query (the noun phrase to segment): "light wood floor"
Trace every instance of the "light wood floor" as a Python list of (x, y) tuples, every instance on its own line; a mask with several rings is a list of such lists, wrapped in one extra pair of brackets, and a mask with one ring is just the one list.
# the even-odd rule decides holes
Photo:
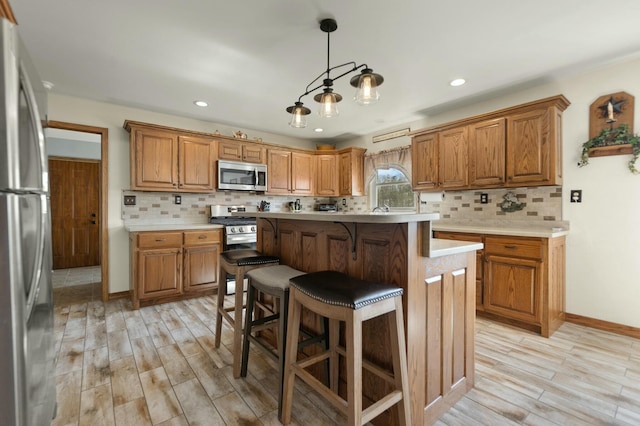
[[(56, 304), (55, 327), (58, 356), (56, 365), (58, 414), (52, 425), (278, 425), (275, 365), (255, 351), (250, 357), (249, 374), (246, 379), (233, 379), (231, 369), (231, 331), (225, 327), (223, 334), (223, 347), (214, 349), (215, 297), (205, 297), (186, 301), (155, 306), (132, 311), (128, 299), (102, 303), (96, 298), (86, 303)], [(476, 387), (439, 419), (438, 425), (495, 425), (512, 424), (547, 425), (640, 424), (640, 341), (567, 323), (548, 340), (525, 331), (478, 319), (476, 343)], [(294, 425), (341, 425), (346, 420), (308, 388), (298, 382), (294, 403)]]

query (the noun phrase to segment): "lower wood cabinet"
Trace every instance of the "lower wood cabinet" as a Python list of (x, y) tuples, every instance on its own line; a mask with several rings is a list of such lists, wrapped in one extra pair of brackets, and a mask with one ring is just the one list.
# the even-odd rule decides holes
[(565, 237), (549, 238), (539, 238), (487, 235), (436, 231), (435, 238), (483, 242), (484, 250), (479, 252), (476, 284), (477, 292), (476, 299), (478, 315), (486, 316), (538, 332), (545, 337), (549, 337), (564, 321), (565, 311)]
[(142, 306), (171, 301), (194, 296), (210, 290), (215, 290), (218, 285), (219, 255), (221, 248), (222, 230), (208, 230), (165, 232), (135, 232), (130, 234), (131, 268), (130, 280), (133, 291), (132, 299), (134, 310)]

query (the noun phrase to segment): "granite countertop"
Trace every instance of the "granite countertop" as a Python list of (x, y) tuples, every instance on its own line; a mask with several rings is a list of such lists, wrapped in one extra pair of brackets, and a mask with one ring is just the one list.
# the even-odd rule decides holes
[(476, 242), (470, 242), (432, 238), (430, 242), (429, 251), (427, 257), (432, 258), (457, 254), (483, 249), (483, 244)]
[(234, 215), (248, 217), (252, 217), (270, 219), (283, 219), (313, 221), (341, 222), (360, 223), (379, 223), (383, 224), (433, 221), (440, 218), (439, 213), (387, 213), (383, 212), (369, 213), (330, 212), (306, 212), (248, 212), (234, 213)]
[(224, 226), (217, 224), (210, 224), (206, 223), (204, 224), (164, 224), (142, 225), (133, 225), (125, 226), (125, 230), (128, 232), (136, 232), (159, 231), (172, 231), (195, 230), (203, 230), (220, 229)]
[(435, 231), (443, 231), (473, 233), (514, 236), (553, 238), (564, 236), (569, 234), (569, 221), (545, 221), (537, 220), (533, 221), (515, 220), (502, 220), (498, 219), (492, 220), (468, 219), (470, 220), (437, 220), (432, 223), (432, 229)]

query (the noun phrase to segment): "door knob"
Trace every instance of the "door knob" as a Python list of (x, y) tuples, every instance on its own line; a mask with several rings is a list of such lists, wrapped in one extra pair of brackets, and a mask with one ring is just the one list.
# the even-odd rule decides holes
[(90, 222), (93, 224), (95, 224), (98, 223), (94, 220)]

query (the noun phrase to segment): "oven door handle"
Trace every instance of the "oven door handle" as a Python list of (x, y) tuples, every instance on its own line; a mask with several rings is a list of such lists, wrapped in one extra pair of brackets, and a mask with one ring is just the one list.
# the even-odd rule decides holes
[(255, 234), (246, 234), (242, 235), (227, 235), (226, 238), (226, 244), (228, 245), (232, 244), (251, 243), (257, 242), (257, 235)]

